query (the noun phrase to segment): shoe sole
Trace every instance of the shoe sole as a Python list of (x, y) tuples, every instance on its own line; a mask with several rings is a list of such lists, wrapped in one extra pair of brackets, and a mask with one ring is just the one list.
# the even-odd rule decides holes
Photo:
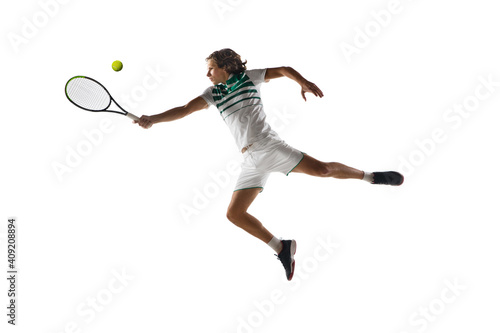
[(396, 184), (391, 184), (391, 186), (399, 186), (403, 184), (404, 180), (404, 176), (400, 173), (397, 173), (401, 176), (401, 180), (400, 183)]
[(291, 266), (292, 266), (290, 278), (289, 276), (288, 281), (291, 281), (293, 277), (295, 268), (295, 263), (294, 256), (296, 252), (297, 245), (295, 240), (292, 240), (290, 248), (291, 258)]
[(402, 178), (401, 181), (401, 183), (396, 186), (398, 186), (402, 185), (404, 182), (404, 176), (401, 174), (400, 174)]

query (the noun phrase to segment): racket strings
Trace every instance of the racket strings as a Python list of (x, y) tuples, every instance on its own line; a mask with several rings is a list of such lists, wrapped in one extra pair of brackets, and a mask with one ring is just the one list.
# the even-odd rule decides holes
[(83, 77), (77, 77), (68, 82), (66, 90), (67, 94), (71, 101), (83, 108), (95, 111), (105, 110), (110, 104), (111, 98), (105, 89), (98, 83)]

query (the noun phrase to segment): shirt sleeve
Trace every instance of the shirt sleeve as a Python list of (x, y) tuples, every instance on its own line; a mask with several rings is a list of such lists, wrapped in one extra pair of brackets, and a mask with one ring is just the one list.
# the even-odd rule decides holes
[(268, 69), (254, 69), (250, 70), (247, 70), (246, 73), (251, 81), (257, 86), (264, 82), (265, 82), (265, 78), (266, 70)]
[(215, 105), (215, 104), (212, 93), (213, 87), (209, 87), (199, 96), (202, 97), (207, 103), (207, 104), (211, 105)]

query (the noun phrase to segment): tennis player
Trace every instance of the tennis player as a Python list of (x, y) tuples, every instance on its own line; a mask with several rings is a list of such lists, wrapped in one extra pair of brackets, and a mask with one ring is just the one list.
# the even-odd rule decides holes
[(197, 111), (205, 109), (212, 105), (218, 109), (220, 116), (229, 128), (243, 157), (241, 169), (227, 212), (227, 218), (234, 224), (267, 244), (274, 250), (285, 269), (287, 279), (291, 280), (294, 275), (296, 240), (280, 240), (265, 228), (259, 220), (247, 212), (249, 207), (257, 196), (263, 189), (271, 172), (279, 172), (285, 175), (295, 172), (321, 177), (331, 177), (341, 179), (357, 179), (366, 181), (372, 184), (380, 184), (397, 186), (402, 184), (404, 179), (401, 174), (393, 171), (368, 173), (336, 162), (322, 162), (290, 146), (282, 140), (266, 121), (266, 117), (260, 92), (261, 84), (270, 80), (282, 77), (290, 78), (300, 84), (302, 97), (306, 100), (306, 93), (311, 93), (317, 97), (323, 97), (323, 92), (313, 83), (307, 80), (291, 67), (284, 67), (247, 70), (246, 64), (237, 53), (230, 49), (224, 49), (214, 52), (206, 59), (208, 70), (206, 75), (212, 83), (202, 94), (183, 106), (174, 108), (156, 115), (140, 117), (138, 124), (144, 128), (150, 128), (153, 124), (178, 120)]

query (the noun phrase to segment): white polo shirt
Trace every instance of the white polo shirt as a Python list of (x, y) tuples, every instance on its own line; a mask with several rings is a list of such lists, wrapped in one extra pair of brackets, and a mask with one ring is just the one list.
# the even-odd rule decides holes
[(270, 126), (266, 121), (266, 117), (261, 99), (260, 90), (261, 83), (265, 82), (266, 69), (256, 69), (252, 70), (248, 70), (239, 74), (231, 74), (225, 84), (220, 84), (212, 86), (206, 89), (201, 96), (208, 104), (216, 106), (222, 118), (227, 125), (236, 142), (237, 145), (240, 150), (247, 146), (264, 138), (269, 137), (279, 138), (278, 134), (272, 130)]

